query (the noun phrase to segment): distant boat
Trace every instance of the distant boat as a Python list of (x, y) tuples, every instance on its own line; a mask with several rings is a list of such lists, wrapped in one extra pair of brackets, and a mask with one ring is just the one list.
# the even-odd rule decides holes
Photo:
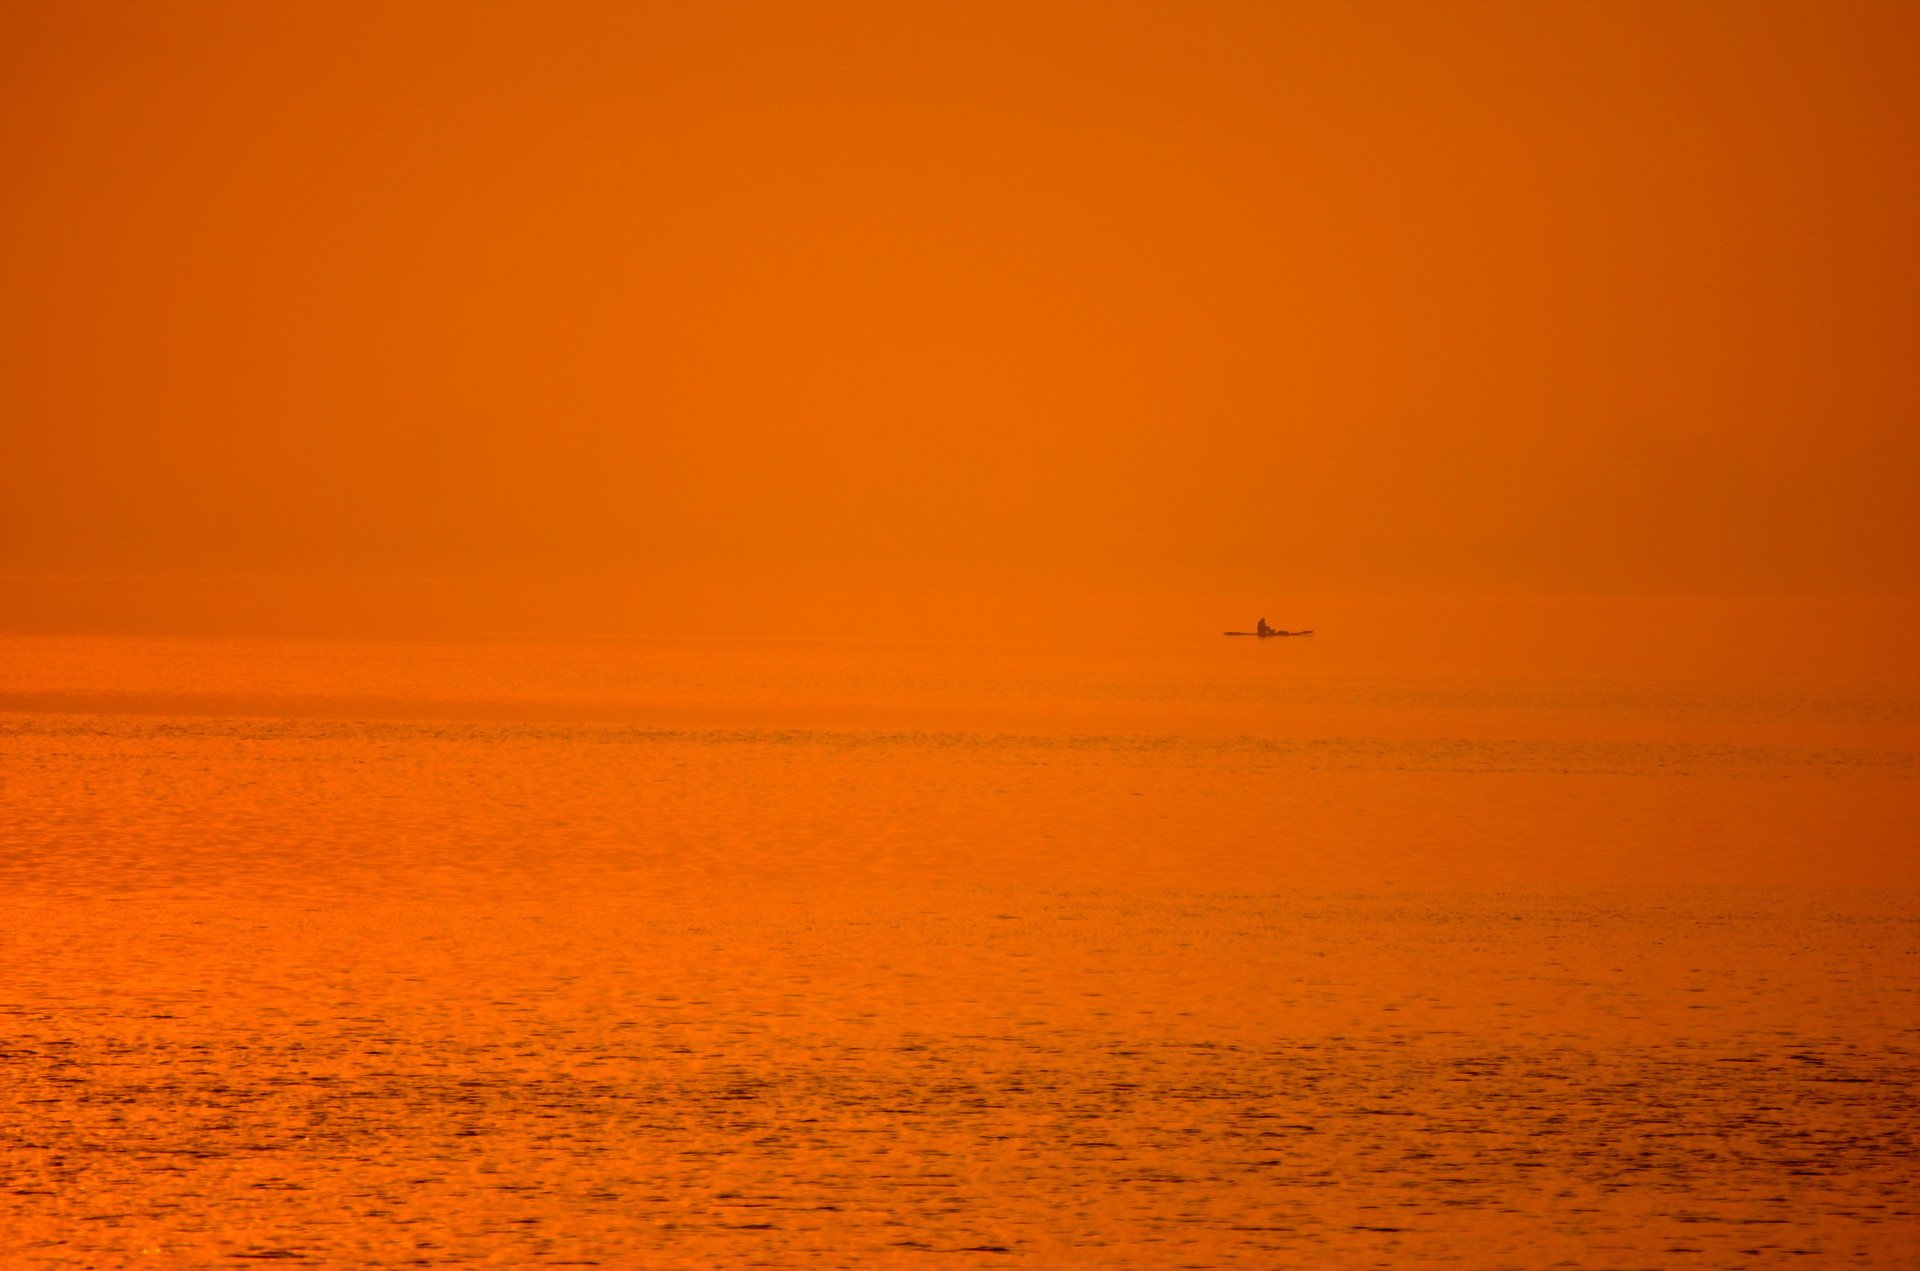
[(1252, 631), (1228, 631), (1223, 634), (1227, 636), (1250, 637), (1262, 638), (1310, 636), (1315, 633), (1311, 630), (1290, 631), (1271, 627), (1263, 617), (1259, 621), (1256, 629)]

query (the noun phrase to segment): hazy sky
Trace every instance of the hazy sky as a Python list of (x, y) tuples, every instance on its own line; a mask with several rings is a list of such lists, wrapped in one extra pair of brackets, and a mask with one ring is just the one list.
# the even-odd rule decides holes
[(1204, 576), (1264, 587), (1909, 592), (1920, 590), (1920, 4), (1053, 3), (40, 3), (0, 5), (0, 574), (45, 575), (776, 573), (1162, 582)]

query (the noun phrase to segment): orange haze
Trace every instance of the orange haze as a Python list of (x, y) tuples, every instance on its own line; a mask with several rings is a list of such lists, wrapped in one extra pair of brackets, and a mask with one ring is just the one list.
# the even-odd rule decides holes
[(1906, 4), (799, 3), (795, 4), (25, 3), (0, 9), (0, 565), (14, 579), (171, 577), (734, 578), (1311, 589), (1913, 594), (1920, 579), (1920, 360), (1920, 8)]
[[(1576, 0), (683, 0), (0, 0), (0, 1267), (195, 1271), (250, 1259), (337, 1266), (962, 1267), (1907, 1267), (1920, 1266), (1920, 1016), (1920, 4)], [(1263, 618), (1312, 639), (1223, 639)]]

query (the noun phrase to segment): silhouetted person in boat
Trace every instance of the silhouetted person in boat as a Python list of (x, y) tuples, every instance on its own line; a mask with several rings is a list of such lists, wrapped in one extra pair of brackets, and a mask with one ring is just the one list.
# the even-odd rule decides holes
[(1259, 619), (1256, 630), (1256, 634), (1260, 636), (1265, 636), (1273, 634), (1278, 634), (1275, 629), (1270, 627), (1266, 620), (1263, 617)]

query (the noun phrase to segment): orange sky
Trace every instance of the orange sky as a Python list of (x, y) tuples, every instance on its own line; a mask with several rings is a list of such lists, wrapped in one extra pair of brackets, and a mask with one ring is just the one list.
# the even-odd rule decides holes
[(829, 3), (13, 3), (0, 19), (0, 569), (20, 576), (716, 573), (1166, 583), (1205, 577), (1257, 588), (1911, 593), (1919, 589), (1920, 5), (1897, 4)]

